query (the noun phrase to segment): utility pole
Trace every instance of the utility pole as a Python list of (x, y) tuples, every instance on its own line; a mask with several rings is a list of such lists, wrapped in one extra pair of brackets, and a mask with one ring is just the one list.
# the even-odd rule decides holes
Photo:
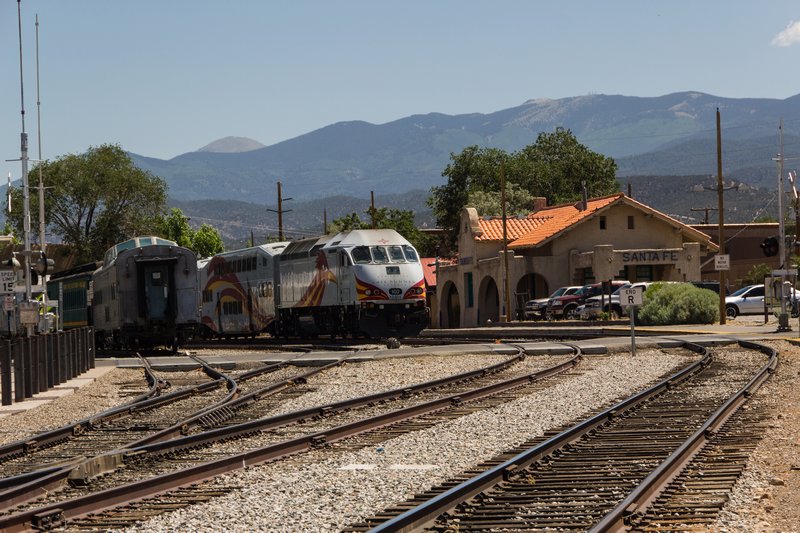
[(712, 207), (703, 207), (701, 208), (690, 208), (690, 211), (695, 212), (704, 212), (704, 224), (709, 224), (709, 211), (716, 211), (719, 209)]
[[(718, 178), (717, 182), (718, 204), (718, 224), (719, 246), (719, 255), (725, 255), (724, 218), (724, 191), (722, 169), (721, 124), (719, 107), (716, 111), (717, 158), (717, 164)], [(723, 326), (726, 322), (726, 310), (725, 299), (726, 293), (725, 286), (726, 270), (719, 270), (719, 301), (720, 323)]]
[(371, 204), (370, 211), (371, 223), (371, 227), (372, 229), (376, 229), (375, 209), (374, 192), (375, 191), (370, 191), (371, 197)]
[(282, 198), (282, 185), (279, 180), (277, 183), (277, 198), (278, 206), (277, 210), (267, 209), (267, 211), (277, 213), (278, 215), (278, 227), (279, 233), (278, 238), (279, 242), (284, 240), (283, 222), (283, 213), (290, 212), (292, 210), (283, 210), (283, 201), (288, 201), (293, 199), (291, 198)]
[(501, 161), (500, 172), (501, 198), (502, 226), (503, 232), (504, 277), (504, 289), (505, 311), (505, 322), (511, 321), (510, 283), (509, 276), (508, 251), (507, 226), (506, 197), (506, 191), (504, 169), (504, 165)]
[(780, 292), (781, 309), (779, 318), (778, 331), (787, 331), (791, 329), (788, 324), (788, 315), (786, 307), (786, 299), (784, 296), (784, 288), (786, 263), (786, 254), (783, 199), (784, 195), (783, 173), (784, 171), (784, 159), (783, 122), (782, 117), (779, 126), (779, 153), (775, 159), (778, 163), (778, 195), (779, 227), (779, 268), (782, 273), (780, 277), (781, 281)]

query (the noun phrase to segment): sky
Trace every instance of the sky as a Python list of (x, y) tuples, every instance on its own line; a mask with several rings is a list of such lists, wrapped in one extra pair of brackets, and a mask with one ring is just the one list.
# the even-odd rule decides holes
[[(413, 114), (495, 112), (537, 98), (561, 98), (591, 94), (615, 94), (646, 97), (692, 90), (728, 98), (787, 98), (800, 92), (800, 3), (795, 0), (744, 1), (726, 0), (660, 2), (576, 0), (568, 2), (517, 0), (494, 2), (470, 0), (337, 1), (199, 0), (141, 0), (124, 2), (103, 0), (0, 0), (0, 171), (15, 181), (22, 175), (19, 159), (23, 94), (30, 158), (52, 159), (110, 142), (143, 156), (169, 159), (227, 136), (250, 137), (268, 146), (340, 121), (362, 120), (380, 125)], [(37, 97), (35, 16), (39, 18), (39, 107)], [(22, 14), (22, 87), (21, 91), (18, 5)]]

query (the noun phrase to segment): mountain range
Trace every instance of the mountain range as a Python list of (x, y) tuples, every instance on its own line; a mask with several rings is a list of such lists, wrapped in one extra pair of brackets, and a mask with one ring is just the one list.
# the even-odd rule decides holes
[(540, 132), (551, 132), (557, 127), (569, 128), (581, 143), (618, 161), (618, 177), (652, 175), (716, 175), (716, 109), (720, 110), (723, 135), (723, 167), (725, 176), (757, 185), (768, 185), (776, 174), (774, 158), (778, 150), (778, 124), (785, 119), (784, 142), (787, 149), (797, 151), (800, 144), (800, 94), (786, 99), (726, 98), (695, 92), (681, 92), (658, 97), (636, 97), (613, 95), (592, 95), (555, 99), (534, 99), (512, 108), (486, 114), (447, 115), (438, 113), (415, 115), (378, 125), (360, 121), (340, 122), (270, 146), (242, 138), (224, 138), (196, 151), (165, 160), (130, 154), (136, 164), (166, 179), (172, 198), (183, 201), (215, 199), (245, 201), (273, 206), (277, 200), (276, 182), (281, 181), (283, 194), (300, 202), (340, 195), (369, 199), (370, 191), (384, 196), (414, 190), (426, 191), (445, 182), (441, 174), (453, 154), (472, 144), (514, 151), (534, 142)]

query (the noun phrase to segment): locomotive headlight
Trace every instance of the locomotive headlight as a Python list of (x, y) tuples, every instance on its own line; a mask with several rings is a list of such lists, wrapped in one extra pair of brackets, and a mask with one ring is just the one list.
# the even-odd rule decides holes
[(371, 296), (372, 295), (372, 291), (371, 289), (367, 289), (366, 288), (365, 293), (367, 296)]

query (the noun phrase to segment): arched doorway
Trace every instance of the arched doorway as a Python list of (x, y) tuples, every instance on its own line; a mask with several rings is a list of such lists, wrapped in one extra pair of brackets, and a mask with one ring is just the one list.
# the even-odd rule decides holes
[(478, 296), (478, 306), (477, 325), (483, 325), (489, 320), (495, 323), (499, 322), (500, 312), (500, 300), (498, 288), (496, 283), (492, 277), (488, 276), (481, 281)]
[(530, 273), (521, 277), (517, 283), (516, 288), (514, 301), (516, 305), (516, 317), (520, 320), (524, 319), (524, 310), (525, 302), (532, 299), (544, 298), (550, 295), (550, 289), (546, 279), (539, 274), (534, 273)]
[(460, 328), (460, 299), (458, 291), (454, 283), (448, 281), (443, 288), (444, 302), (440, 309), (441, 316), (440, 327), (445, 328)]

